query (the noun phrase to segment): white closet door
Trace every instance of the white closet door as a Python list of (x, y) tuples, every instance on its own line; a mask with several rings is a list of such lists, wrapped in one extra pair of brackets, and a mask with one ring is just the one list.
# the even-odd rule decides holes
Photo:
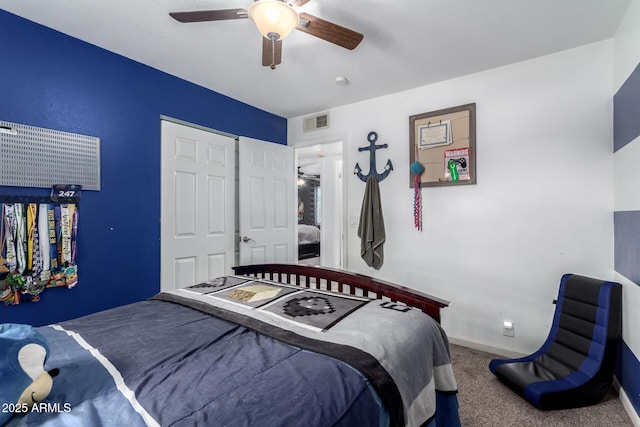
[(161, 291), (188, 286), (231, 273), (234, 260), (235, 202), (235, 139), (211, 132), (163, 120), (162, 124), (161, 231)]

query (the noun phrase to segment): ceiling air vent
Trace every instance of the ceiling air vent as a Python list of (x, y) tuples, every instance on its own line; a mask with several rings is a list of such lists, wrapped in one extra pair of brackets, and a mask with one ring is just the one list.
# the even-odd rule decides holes
[(329, 127), (329, 113), (328, 112), (317, 115), (308, 117), (303, 119), (303, 131), (305, 132), (316, 131), (314, 130), (324, 129)]

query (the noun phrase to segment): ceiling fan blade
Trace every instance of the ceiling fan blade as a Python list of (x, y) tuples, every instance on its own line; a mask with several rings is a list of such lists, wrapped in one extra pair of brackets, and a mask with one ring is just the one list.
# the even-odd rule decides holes
[(307, 33), (347, 49), (352, 50), (361, 42), (364, 36), (362, 34), (306, 13), (299, 13), (300, 23), (296, 29)]
[(292, 5), (297, 6), (301, 6), (305, 4), (311, 0), (298, 0), (292, 3), (294, 4)]
[(239, 8), (237, 9), (231, 9), (209, 10), (197, 11), (175, 12), (170, 12), (169, 15), (178, 21), (184, 23), (212, 21), (238, 19), (248, 18), (247, 10)]
[(273, 69), (275, 69), (275, 66), (281, 63), (282, 49), (282, 40), (273, 41), (262, 36), (262, 66), (269, 66)]

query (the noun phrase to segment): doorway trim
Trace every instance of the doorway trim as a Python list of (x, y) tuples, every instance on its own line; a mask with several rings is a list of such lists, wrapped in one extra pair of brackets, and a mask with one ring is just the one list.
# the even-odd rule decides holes
[(160, 121), (167, 121), (208, 132), (209, 132), (232, 138), (238, 141), (239, 137), (238, 135), (233, 134), (208, 127), (200, 125), (190, 122), (164, 115), (160, 114)]
[[(294, 173), (297, 173), (298, 167), (298, 159), (299, 149), (307, 149), (316, 145), (321, 145), (335, 143), (341, 143), (341, 152), (342, 166), (339, 171), (341, 175), (341, 202), (342, 222), (340, 231), (341, 235), (340, 248), (340, 265), (338, 268), (345, 270), (348, 268), (347, 263), (347, 234), (348, 230), (347, 211), (346, 171), (345, 148), (347, 145), (347, 133), (312, 139), (299, 141), (294, 143), (289, 142), (294, 149)], [(322, 261), (322, 251), (323, 245), (321, 239), (321, 263)], [(327, 206), (326, 199), (323, 205)], [(323, 179), (321, 174), (321, 184)]]

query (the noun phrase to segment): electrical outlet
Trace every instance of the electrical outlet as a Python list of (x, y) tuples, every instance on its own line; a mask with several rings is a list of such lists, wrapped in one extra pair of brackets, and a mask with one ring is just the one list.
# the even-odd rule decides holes
[(514, 337), (514, 323), (511, 321), (505, 321), (507, 320), (503, 321), (503, 335), (509, 337)]

